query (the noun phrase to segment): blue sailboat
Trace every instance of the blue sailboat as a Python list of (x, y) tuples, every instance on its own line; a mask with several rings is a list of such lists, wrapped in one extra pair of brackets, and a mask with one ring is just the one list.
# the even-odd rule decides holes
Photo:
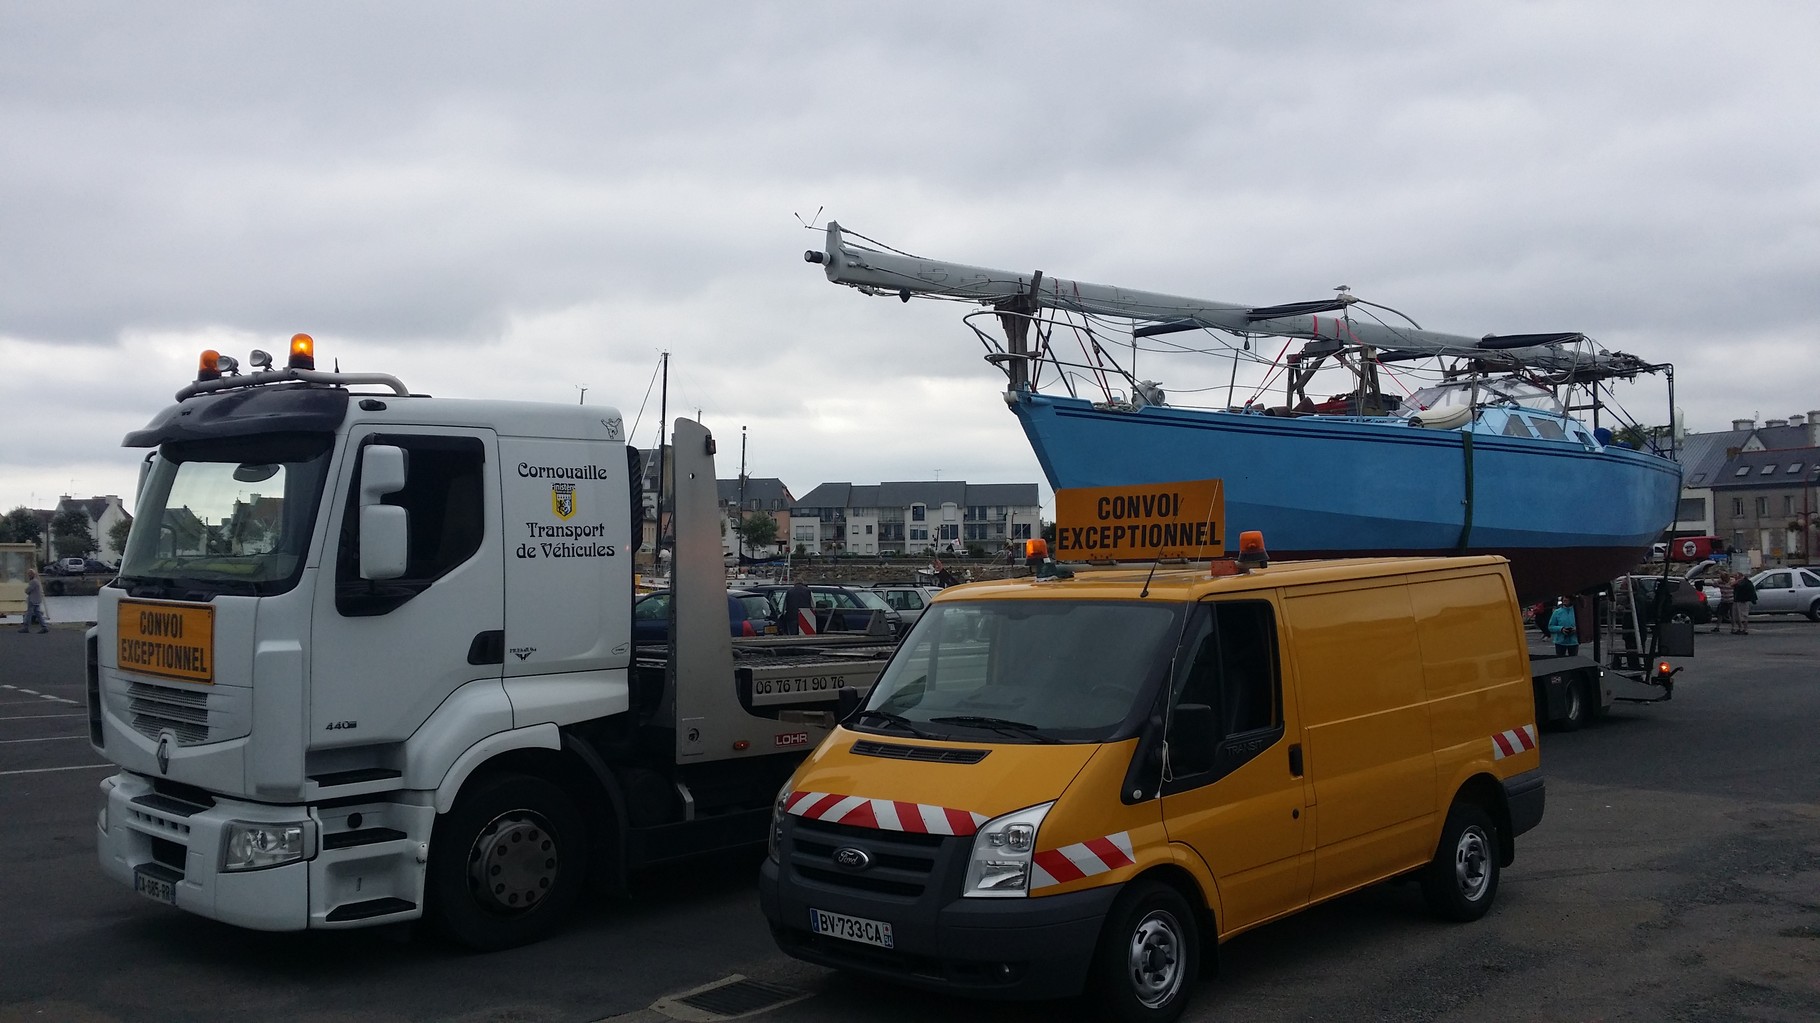
[[(833, 281), (879, 296), (944, 298), (983, 304), (965, 319), (1007, 377), (1006, 403), (1019, 420), (1051, 486), (1059, 488), (1219, 478), (1225, 481), (1227, 531), (1264, 530), (1274, 559), (1484, 553), (1507, 556), (1520, 599), (1528, 601), (1600, 586), (1638, 564), (1674, 516), (1682, 475), (1672, 453), (1618, 443), (1602, 420), (1622, 414), (1607, 401), (1610, 381), (1665, 373), (1672, 407), (1672, 367), (1600, 349), (1579, 333), (1469, 337), (1364, 319), (1356, 313), (1374, 306), (1341, 289), (1333, 299), (1260, 308), (931, 260), (856, 242), (831, 222), (824, 248), (805, 253)], [(1241, 341), (1276, 336), (1304, 343), (1270, 365), (1284, 383), (1283, 404), (1233, 403), (1218, 407), (1177, 407), (1154, 381), (1137, 379), (1115, 363), (1110, 332), (1121, 324), (1133, 343), (1183, 331), (1204, 331)], [(1402, 395), (1384, 393), (1387, 371), (1429, 365), (1433, 383)], [(1348, 372), (1353, 390), (1325, 397), (1309, 392), (1318, 372), (1338, 368)], [(1082, 362), (1065, 360), (1056, 342), (1057, 330), (1087, 338)], [(1099, 396), (1083, 396), (1078, 378), (1107, 381)]]

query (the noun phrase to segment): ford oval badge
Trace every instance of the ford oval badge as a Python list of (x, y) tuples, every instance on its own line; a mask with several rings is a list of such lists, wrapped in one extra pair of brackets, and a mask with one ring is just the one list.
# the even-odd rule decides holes
[(833, 860), (836, 865), (844, 869), (854, 871), (865, 870), (871, 865), (872, 859), (869, 853), (862, 849), (855, 847), (841, 847), (834, 852)]

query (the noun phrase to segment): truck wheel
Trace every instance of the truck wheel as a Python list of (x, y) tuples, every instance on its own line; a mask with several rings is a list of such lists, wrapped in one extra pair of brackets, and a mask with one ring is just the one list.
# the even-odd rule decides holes
[(1196, 982), (1200, 953), (1197, 925), (1191, 908), (1176, 890), (1157, 881), (1137, 881), (1128, 886), (1115, 902), (1107, 918), (1092, 965), (1091, 986), (1094, 996), (1109, 1018), (1128, 1023), (1166, 1023), (1180, 1016)]
[(1498, 846), (1495, 826), (1484, 810), (1472, 803), (1456, 802), (1449, 811), (1435, 856), (1422, 875), (1422, 890), (1432, 912), (1444, 919), (1461, 922), (1476, 920), (1488, 911), (1495, 897), (1499, 878)]
[(1577, 674), (1567, 676), (1565, 690), (1565, 704), (1562, 715), (1555, 723), (1559, 731), (1568, 732), (1580, 729), (1591, 717), (1590, 707), (1592, 700), (1588, 693), (1585, 680)]
[(427, 914), (438, 929), (456, 943), (483, 950), (503, 949), (538, 941), (555, 932), (576, 906), (585, 887), (589, 853), (584, 823), (573, 803), (559, 787), (536, 777), (512, 774), (491, 778), (458, 798), (452, 810), (436, 822), (426, 886)]

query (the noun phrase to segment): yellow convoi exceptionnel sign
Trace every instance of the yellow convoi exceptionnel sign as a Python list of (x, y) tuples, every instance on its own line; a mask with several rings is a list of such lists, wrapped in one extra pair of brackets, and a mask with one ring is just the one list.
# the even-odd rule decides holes
[(1225, 521), (1222, 481), (1216, 479), (1107, 487), (1062, 489), (1057, 491), (1056, 558), (1060, 560), (1152, 560), (1161, 558), (1212, 559), (1223, 557)]
[(120, 669), (206, 684), (213, 684), (213, 607), (208, 605), (181, 605), (122, 600), (118, 607), (118, 660)]

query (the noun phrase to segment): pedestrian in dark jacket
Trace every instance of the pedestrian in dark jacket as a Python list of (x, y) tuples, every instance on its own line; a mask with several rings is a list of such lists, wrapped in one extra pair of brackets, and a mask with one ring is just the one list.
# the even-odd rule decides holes
[(813, 596), (805, 583), (797, 581), (786, 591), (783, 604), (784, 620), (781, 624), (785, 635), (796, 635), (800, 633), (799, 613), (813, 607)]
[(1748, 634), (1748, 623), (1751, 606), (1756, 602), (1757, 595), (1753, 584), (1749, 578), (1739, 573), (1733, 582), (1732, 610), (1733, 634)]

